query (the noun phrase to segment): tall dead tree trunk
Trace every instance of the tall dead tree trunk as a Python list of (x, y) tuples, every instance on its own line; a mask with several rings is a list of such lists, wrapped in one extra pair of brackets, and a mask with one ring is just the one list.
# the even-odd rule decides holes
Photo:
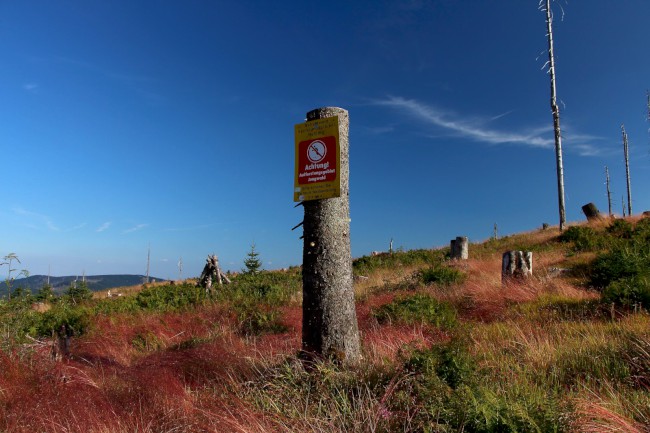
[(606, 187), (608, 203), (608, 213), (611, 218), (612, 215), (612, 204), (611, 197), (610, 182), (610, 178), (608, 168), (609, 167), (605, 166), (606, 180)]
[(650, 122), (650, 91), (647, 90), (646, 92), (647, 100), (647, 121)]
[(546, 0), (544, 8), (543, 3), (544, 0), (540, 0), (540, 8), (546, 12), (546, 20), (548, 43), (548, 52), (549, 58), (548, 62), (549, 68), (551, 98), (550, 103), (553, 116), (555, 145), (557, 179), (559, 214), (560, 221), (559, 228), (562, 232), (566, 221), (565, 202), (562, 151), (559, 107), (557, 103), (555, 67), (553, 41), (552, 25), (553, 17), (551, 6), (551, 0)]
[(626, 173), (627, 191), (628, 215), (631, 216), (632, 214), (632, 210), (631, 183), (630, 178), (629, 159), (629, 155), (628, 138), (625, 129), (624, 125), (621, 125), (623, 143), (624, 151), (625, 163)]
[(303, 289), (302, 351), (307, 357), (321, 356), (348, 364), (359, 362), (361, 357), (359, 335), (354, 296), (350, 234), (349, 183), (349, 116), (346, 110), (333, 107), (326, 107), (307, 112), (307, 122), (330, 117), (339, 116), (340, 174), (340, 197), (318, 200), (304, 201)]

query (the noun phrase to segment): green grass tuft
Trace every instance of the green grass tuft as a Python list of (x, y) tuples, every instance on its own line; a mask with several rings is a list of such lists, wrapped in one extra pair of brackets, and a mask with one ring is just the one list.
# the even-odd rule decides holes
[(394, 322), (408, 324), (413, 324), (422, 323), (447, 329), (455, 327), (457, 323), (457, 315), (455, 310), (450, 304), (439, 301), (432, 297), (424, 294), (417, 294), (412, 296), (400, 298), (388, 304), (381, 306), (373, 311), (373, 316), (381, 323), (387, 323)]

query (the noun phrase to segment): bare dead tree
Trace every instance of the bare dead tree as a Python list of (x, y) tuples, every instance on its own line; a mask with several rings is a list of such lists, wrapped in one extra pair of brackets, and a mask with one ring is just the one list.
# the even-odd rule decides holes
[(605, 166), (606, 180), (606, 187), (608, 203), (608, 213), (611, 218), (612, 215), (612, 203), (611, 199), (610, 182), (610, 178), (608, 168), (609, 167)]
[(628, 215), (631, 216), (632, 214), (632, 210), (631, 185), (630, 177), (629, 160), (629, 152), (628, 139), (624, 124), (621, 125), (623, 143), (624, 151), (625, 163), (626, 171), (627, 193), (628, 206), (627, 207), (628, 211)]
[[(646, 119), (649, 124), (650, 122), (650, 91), (646, 90), (647, 102), (647, 117)], [(650, 134), (650, 128), (649, 126), (648, 130), (649, 136)]]
[(150, 265), (150, 245), (149, 243), (148, 250), (147, 259), (147, 263), (146, 274), (145, 283), (149, 283), (150, 277), (149, 279)]
[(550, 103), (553, 116), (555, 145), (558, 197), (559, 215), (560, 219), (559, 228), (562, 232), (566, 221), (564, 183), (561, 136), (559, 107), (557, 103), (556, 79), (553, 40), (553, 33), (552, 29), (553, 15), (551, 8), (551, 0), (540, 0), (539, 9), (546, 13), (546, 21), (548, 44), (548, 53), (549, 59), (547, 63), (550, 80), (550, 93), (551, 91)]

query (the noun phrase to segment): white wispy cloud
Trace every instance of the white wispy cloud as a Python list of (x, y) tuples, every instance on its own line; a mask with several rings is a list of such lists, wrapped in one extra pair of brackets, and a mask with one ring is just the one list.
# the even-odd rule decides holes
[(101, 226), (96, 229), (96, 232), (102, 232), (107, 230), (112, 224), (112, 222), (106, 222), (101, 225)]
[(392, 126), (379, 126), (375, 127), (365, 127), (364, 129), (366, 133), (373, 135), (379, 135), (389, 133), (394, 131), (396, 127)]
[(123, 231), (123, 234), (133, 233), (133, 232), (141, 230), (149, 226), (147, 225), (149, 224), (139, 224), (135, 226), (130, 228)]
[[(488, 128), (487, 123), (506, 116), (511, 112), (504, 113), (490, 118), (483, 118), (462, 116), (455, 113), (425, 104), (415, 100), (398, 97), (389, 97), (384, 99), (372, 101), (372, 105), (388, 107), (397, 110), (411, 117), (445, 130), (455, 135), (476, 141), (496, 145), (507, 144), (522, 145), (535, 148), (552, 149), (555, 145), (552, 133), (553, 129), (552, 125), (517, 131), (506, 131)], [(593, 156), (601, 153), (599, 149), (590, 142), (601, 138), (582, 134), (572, 134), (563, 132), (563, 141), (582, 156)]]
[(52, 231), (60, 231), (60, 227), (56, 226), (50, 217), (46, 215), (31, 211), (25, 209), (19, 206), (15, 206), (10, 210), (15, 214), (23, 218), (32, 221), (25, 221), (25, 223), (36, 228), (40, 228), (43, 226)]
[(37, 83), (26, 83), (23, 85), (23, 89), (29, 92), (36, 93), (39, 87), (39, 84)]
[(185, 227), (165, 228), (164, 231), (169, 232), (189, 231), (200, 230), (201, 230), (212, 227), (216, 224), (204, 224), (202, 225), (191, 226)]
[(72, 227), (65, 230), (68, 231), (74, 231), (79, 230), (87, 226), (87, 223), (82, 223)]

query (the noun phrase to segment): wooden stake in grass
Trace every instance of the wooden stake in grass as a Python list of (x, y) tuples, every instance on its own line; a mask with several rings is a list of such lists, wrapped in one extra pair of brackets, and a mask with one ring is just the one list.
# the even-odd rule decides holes
[(551, 8), (551, 0), (545, 0), (545, 7), (544, 0), (540, 0), (539, 8), (546, 13), (546, 20), (548, 44), (548, 52), (549, 58), (548, 63), (548, 71), (550, 78), (550, 88), (551, 94), (550, 103), (553, 116), (555, 144), (558, 194), (559, 216), (560, 220), (559, 227), (560, 231), (563, 231), (566, 220), (563, 170), (562, 149), (559, 108), (557, 104), (555, 68), (552, 26), (553, 16)]
[(349, 189), (349, 119), (348, 112), (340, 108), (326, 107), (307, 112), (307, 122), (335, 116), (339, 117), (340, 175), (340, 197), (318, 200), (303, 201), (304, 212), (303, 285), (302, 351), (307, 357), (320, 356), (348, 364), (359, 362), (361, 357), (359, 336), (354, 297), (350, 235)]

